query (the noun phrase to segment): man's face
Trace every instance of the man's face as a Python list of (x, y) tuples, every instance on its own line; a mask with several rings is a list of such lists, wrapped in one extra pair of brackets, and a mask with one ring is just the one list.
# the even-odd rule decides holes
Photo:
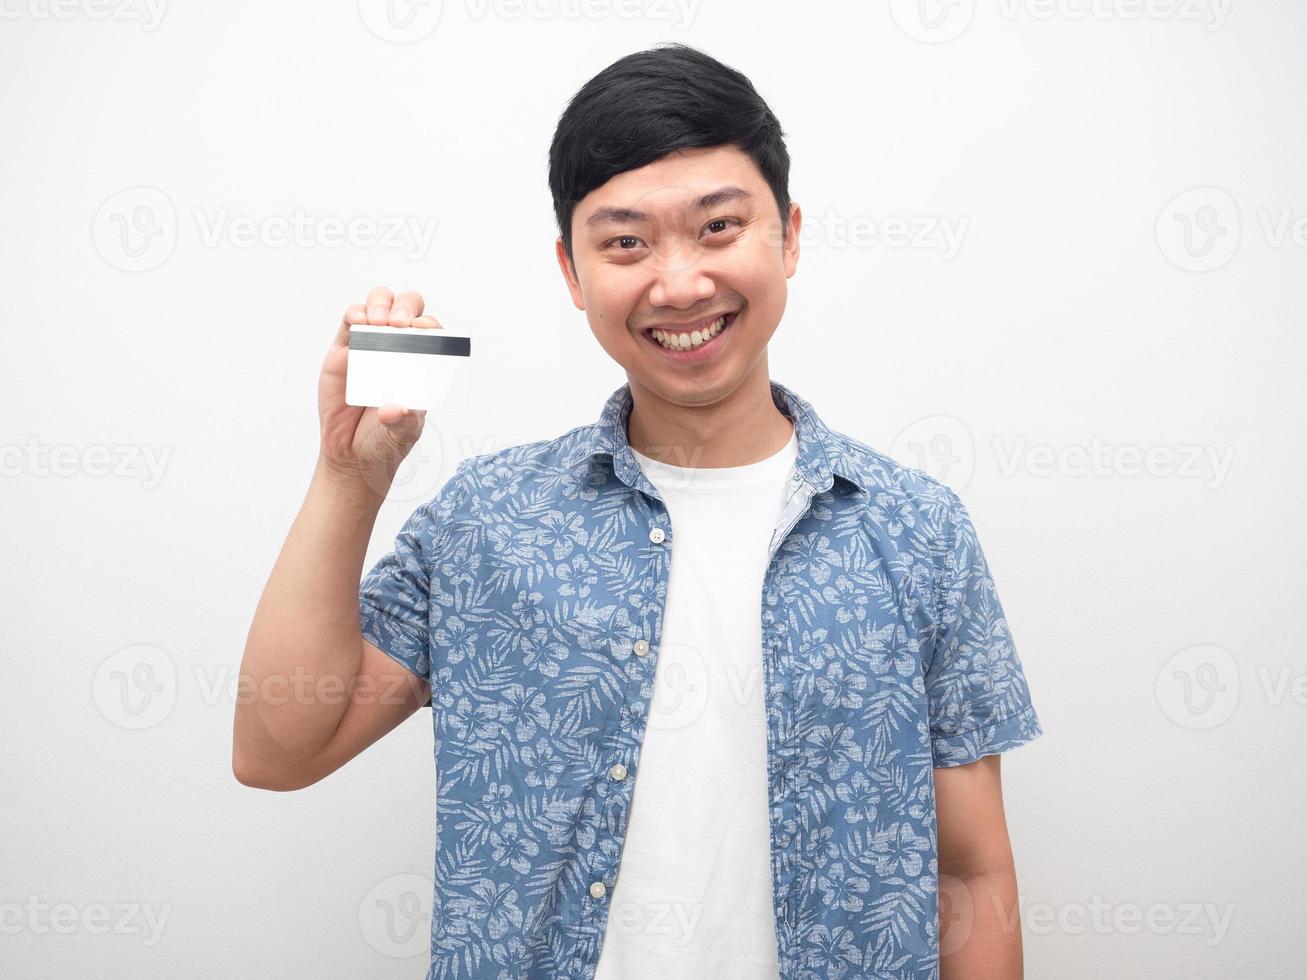
[(560, 236), (556, 244), (557, 256), (577, 308), (585, 311), (593, 333), (607, 353), (625, 369), (634, 391), (642, 389), (668, 402), (684, 406), (711, 405), (728, 396), (755, 371), (766, 373), (766, 346), (785, 309), (788, 281), (797, 267), (800, 210), (792, 204), (783, 243), (776, 199), (752, 160), (734, 145), (679, 151), (644, 167), (617, 175), (579, 201), (572, 218), (574, 265), (568, 261)]

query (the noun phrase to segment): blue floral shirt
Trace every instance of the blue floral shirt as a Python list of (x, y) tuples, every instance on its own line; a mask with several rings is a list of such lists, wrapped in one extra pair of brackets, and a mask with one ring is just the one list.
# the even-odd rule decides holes
[[(586, 978), (594, 977), (617, 878), (659, 655), (674, 531), (663, 502), (626, 442), (631, 392), (625, 384), (610, 396), (598, 421), (549, 439), (465, 459), (434, 499), (418, 508), (359, 587), (362, 635), (431, 684), (437, 778), (437, 848), (429, 978)], [(995, 588), (967, 511), (949, 487), (825, 426), (810, 405), (783, 385), (771, 382), (773, 402), (794, 422), (799, 450), (795, 473), (774, 533), (759, 608), (762, 623), (773, 909), (782, 978), (938, 978), (938, 891), (933, 768), (964, 764), (1027, 742), (1042, 733)], [(620, 762), (627, 778), (609, 775)]]

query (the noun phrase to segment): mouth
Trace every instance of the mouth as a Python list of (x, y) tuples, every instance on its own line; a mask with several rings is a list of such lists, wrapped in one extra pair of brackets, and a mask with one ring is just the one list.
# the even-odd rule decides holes
[(663, 354), (680, 361), (698, 360), (707, 357), (723, 345), (723, 338), (739, 314), (738, 310), (717, 317), (682, 326), (645, 328), (641, 332), (647, 340)]

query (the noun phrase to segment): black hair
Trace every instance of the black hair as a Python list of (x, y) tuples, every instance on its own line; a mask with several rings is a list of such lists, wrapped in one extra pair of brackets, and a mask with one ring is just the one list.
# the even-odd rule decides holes
[(577, 92), (560, 117), (549, 151), (549, 181), (556, 217), (569, 260), (572, 256), (571, 220), (578, 201), (619, 173), (640, 168), (678, 150), (734, 144), (752, 159), (772, 191), (779, 208), (783, 240), (790, 203), (788, 185), (790, 160), (780, 123), (746, 76), (687, 44), (667, 43), (625, 56), (598, 73)]

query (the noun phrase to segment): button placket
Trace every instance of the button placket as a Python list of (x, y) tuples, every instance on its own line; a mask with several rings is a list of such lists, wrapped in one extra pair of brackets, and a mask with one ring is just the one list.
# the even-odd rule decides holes
[[(601, 904), (608, 893), (609, 886), (603, 878), (610, 878), (616, 872), (617, 855), (602, 858), (595, 852), (590, 863), (590, 873), (603, 876), (592, 881), (588, 887), (588, 892), (596, 906)], [(616, 829), (615, 840), (624, 838), (626, 820), (629, 816), (627, 793), (623, 792), (608, 793), (600, 789), (600, 795), (605, 798), (605, 811), (612, 807), (622, 814), (620, 820), (621, 826)], [(620, 727), (634, 726), (637, 736), (642, 725), (643, 703), (627, 703), (622, 707)], [(609, 767), (607, 774), (612, 784), (624, 783), (630, 774), (628, 768), (618, 761)], [(631, 650), (638, 658), (646, 658), (652, 652), (649, 638), (638, 637), (631, 644)], [(655, 525), (650, 527), (648, 538), (652, 544), (663, 544), (668, 539), (668, 532), (662, 527)], [(656, 571), (666, 556), (655, 556), (652, 564), (651, 573), (656, 578)], [(593, 911), (595, 916), (604, 914), (597, 908)], [(612, 788), (615, 792), (618, 787), (614, 784)]]

